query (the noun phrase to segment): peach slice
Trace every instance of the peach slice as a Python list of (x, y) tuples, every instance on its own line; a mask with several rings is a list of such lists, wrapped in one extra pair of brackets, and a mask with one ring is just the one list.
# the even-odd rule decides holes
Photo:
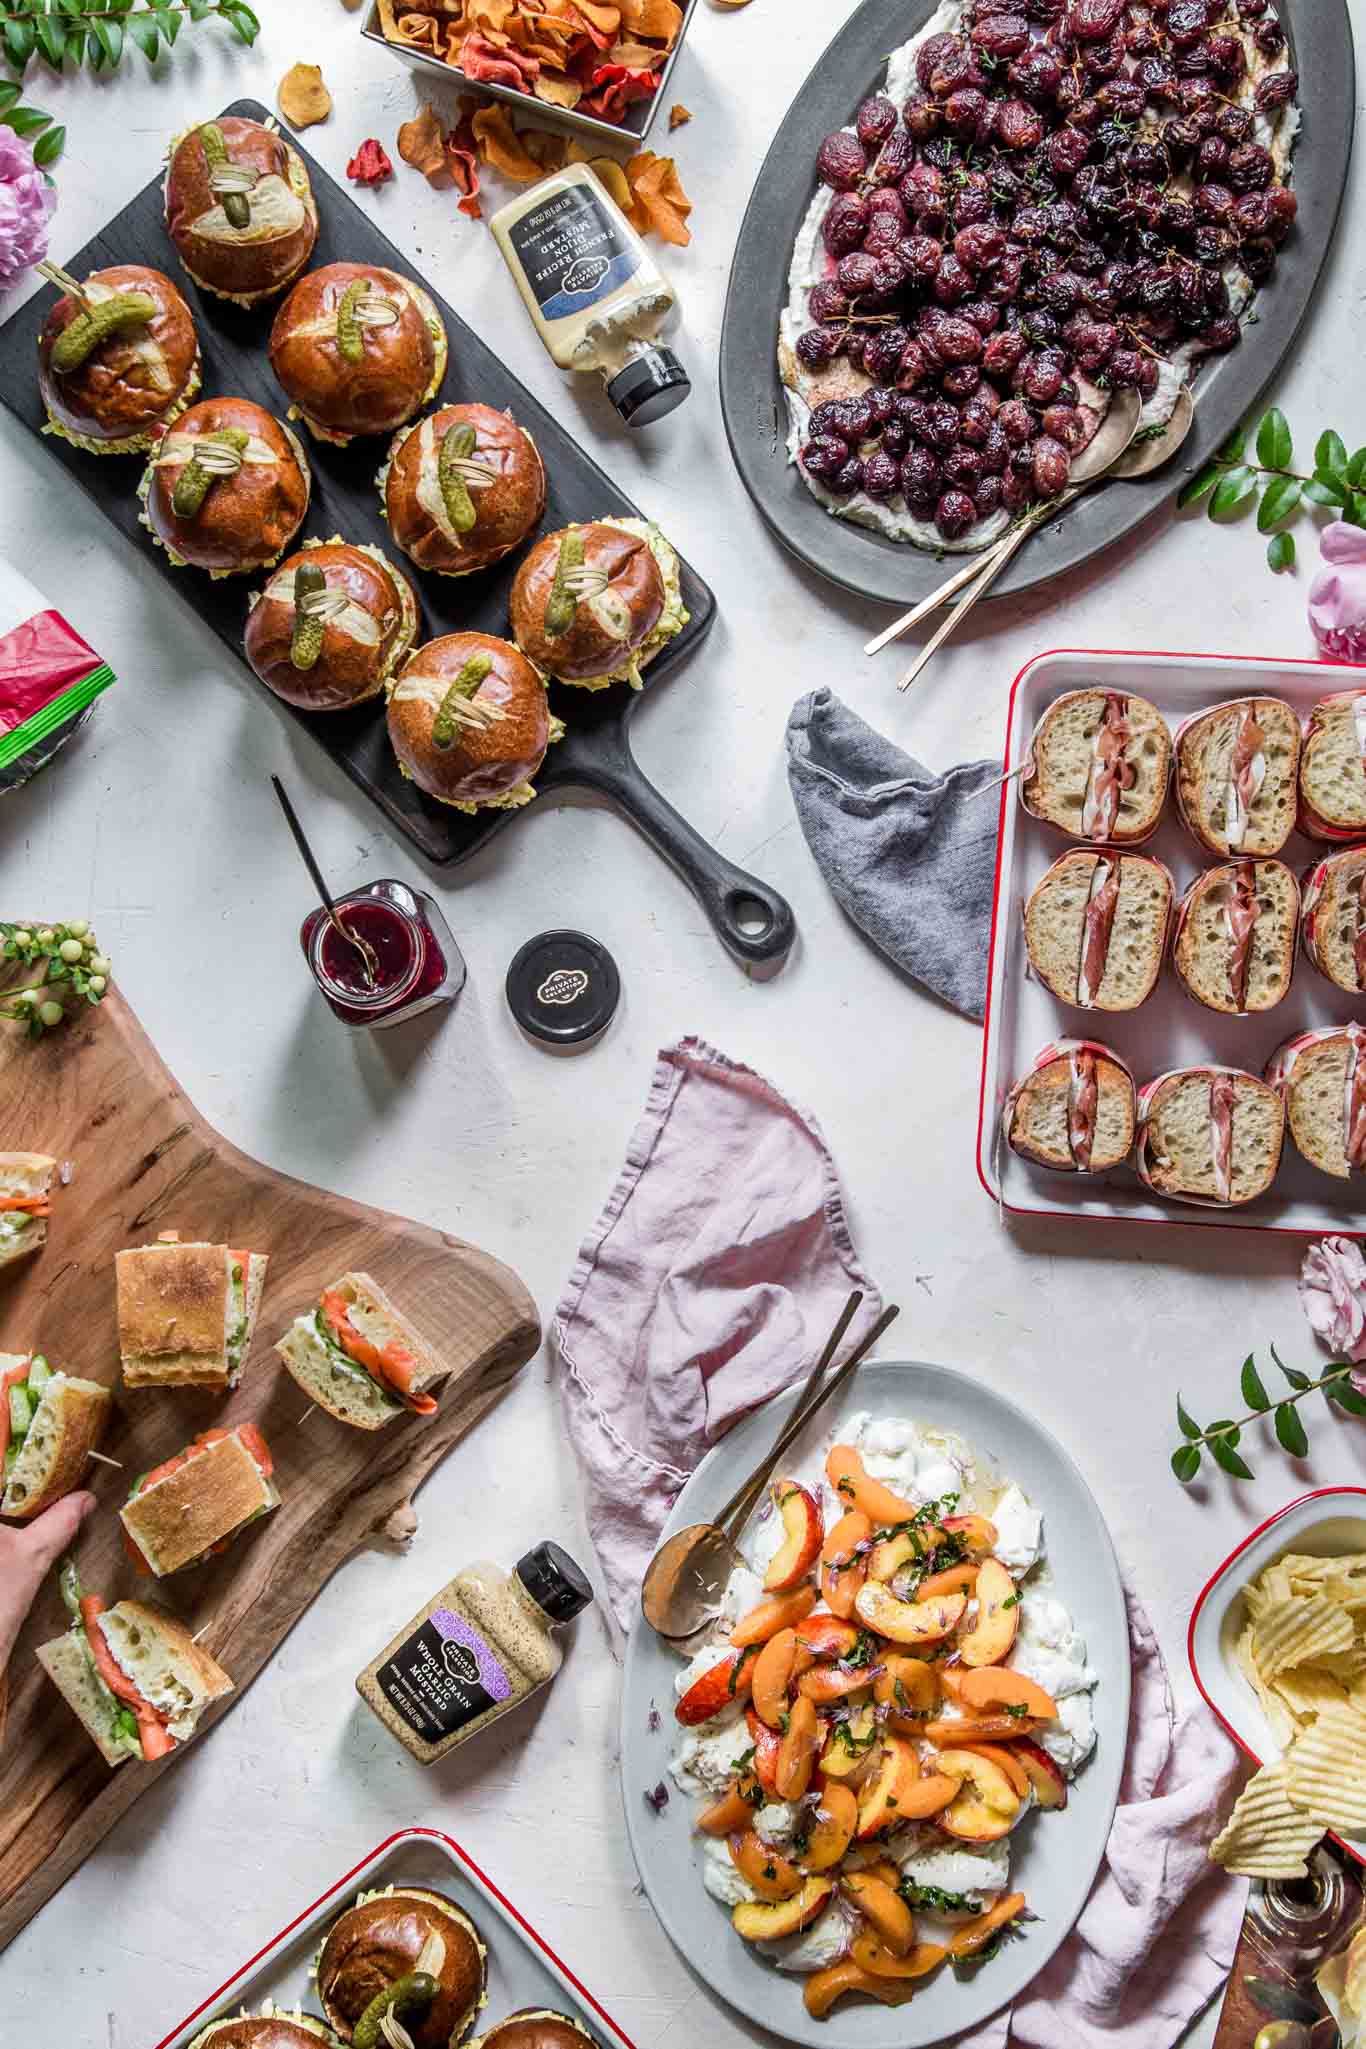
[(999, 1541), (999, 1533), (996, 1526), (988, 1518), (975, 1514), (947, 1516), (942, 1523), (945, 1534), (957, 1537), (972, 1558), (982, 1559), (994, 1551)]
[(858, 1805), (855, 1795), (847, 1786), (837, 1781), (823, 1786), (800, 1860), (807, 1870), (819, 1873), (837, 1866), (848, 1849), (857, 1825)]
[(807, 1489), (791, 1478), (772, 1482), (770, 1493), (782, 1519), (784, 1540), (765, 1572), (764, 1585), (766, 1592), (783, 1592), (799, 1584), (809, 1573), (821, 1549), (824, 1533), (822, 1515), (816, 1500)]
[(753, 1770), (763, 1789), (770, 1794), (776, 1794), (776, 1772), (778, 1755), (781, 1745), (780, 1732), (765, 1725), (751, 1705), (746, 1711), (747, 1726), (755, 1751)]
[(828, 1705), (866, 1692), (872, 1684), (867, 1668), (844, 1670), (835, 1665), (823, 1664), (809, 1669), (796, 1680), (797, 1693), (820, 1705)]
[(959, 1792), (962, 1782), (959, 1776), (935, 1770), (924, 1774), (900, 1800), (895, 1817), (897, 1821), (934, 1819), (942, 1825), (942, 1814)]
[(957, 1957), (973, 1955), (985, 1947), (998, 1930), (1017, 1917), (1027, 1904), (1024, 1893), (1012, 1893), (999, 1900), (983, 1914), (959, 1929), (950, 1939), (948, 1946), (950, 1953)]
[(1027, 1716), (1042, 1720), (1056, 1719), (1057, 1703), (1045, 1690), (1024, 1675), (1008, 1667), (989, 1666), (958, 1673), (953, 1690), (964, 1705), (979, 1711), (998, 1709), (1022, 1708)]
[(852, 1872), (842, 1875), (839, 1881), (841, 1891), (871, 1925), (883, 1944), (898, 1957), (905, 1956), (915, 1944), (915, 1924), (910, 1910), (892, 1886), (866, 1872)]
[(843, 1514), (827, 1533), (822, 1548), (822, 1564), (843, 1567), (852, 1564), (860, 1554), (859, 1547), (867, 1544), (871, 1536), (872, 1525), (866, 1515), (855, 1509)]
[(764, 1792), (757, 1778), (752, 1773), (745, 1773), (699, 1815), (697, 1825), (703, 1833), (719, 1837), (750, 1827), (755, 1810), (764, 1804)]
[(966, 1606), (966, 1595), (954, 1594), (934, 1601), (909, 1603), (898, 1600), (882, 1584), (870, 1580), (860, 1591), (855, 1602), (855, 1611), (861, 1621), (878, 1634), (900, 1644), (919, 1645), (939, 1641), (950, 1635), (960, 1621)]
[(1021, 1801), (1027, 1799), (1031, 1790), (1031, 1782), (1021, 1762), (1008, 1749), (998, 1745), (972, 1743), (961, 1746), (972, 1751), (978, 1756), (994, 1764), (1005, 1774)]
[(800, 1892), (785, 1900), (740, 1903), (732, 1911), (732, 1926), (745, 1940), (753, 1942), (770, 1940), (797, 1933), (815, 1919), (832, 1895), (834, 1883), (826, 1877), (814, 1876), (806, 1880)]
[(813, 1659), (834, 1660), (846, 1657), (858, 1644), (859, 1630), (855, 1624), (844, 1618), (823, 1611), (810, 1615), (797, 1625), (794, 1631), (797, 1645), (811, 1654)]
[(826, 1472), (830, 1485), (847, 1508), (855, 1509), (866, 1515), (873, 1526), (889, 1528), (915, 1519), (917, 1508), (867, 1473), (860, 1454), (855, 1447), (835, 1445), (826, 1458)]
[(984, 1716), (963, 1714), (953, 1717), (936, 1718), (922, 1724), (919, 1732), (930, 1742), (941, 1748), (950, 1748), (960, 1745), (1013, 1741), (1018, 1737), (1032, 1733), (1039, 1725), (1029, 1718), (1017, 1719), (1007, 1714)]
[(836, 1723), (827, 1736), (820, 1756), (820, 1770), (827, 1781), (851, 1782), (862, 1777), (874, 1762), (876, 1721), (871, 1704), (857, 1706), (847, 1721)]
[(875, 1682), (874, 1695), (875, 1701), (892, 1709), (887, 1726), (900, 1733), (915, 1735), (921, 1733), (921, 1725), (934, 1712), (939, 1700), (939, 1680), (934, 1667), (925, 1661), (891, 1652), (883, 1658), (883, 1669)]
[(700, 1675), (677, 1702), (674, 1715), (681, 1724), (692, 1726), (709, 1720), (733, 1702), (749, 1696), (757, 1652), (752, 1648), (730, 1652)]
[(775, 1770), (775, 1785), (779, 1797), (787, 1802), (801, 1800), (810, 1783), (821, 1738), (820, 1724), (814, 1703), (808, 1698), (799, 1696), (792, 1705), (779, 1748)]
[(731, 1633), (730, 1642), (736, 1649), (764, 1643), (784, 1629), (794, 1627), (808, 1616), (816, 1603), (816, 1589), (806, 1584), (761, 1602), (740, 1619)]
[(865, 1931), (855, 1936), (851, 1949), (851, 1957), (858, 1967), (873, 1976), (901, 1982), (925, 1976), (942, 1962), (949, 1953), (947, 1946), (936, 1943), (916, 1943), (913, 1936), (907, 1950), (901, 1951), (872, 1933)]
[(807, 1977), (803, 1995), (806, 2010), (813, 2018), (824, 2019), (837, 2000), (846, 1993), (856, 1992), (870, 1995), (884, 2005), (895, 2006), (905, 2003), (914, 1996), (914, 1984), (895, 1979), (880, 1978), (865, 1971), (850, 1958), (845, 1958)]
[(1055, 1809), (1065, 1807), (1067, 1800), (1067, 1785), (1061, 1769), (1041, 1746), (1026, 1738), (1015, 1743), (1015, 1754), (1019, 1763), (1031, 1782), (1037, 1802), (1041, 1807)]
[(976, 1563), (966, 1562), (929, 1576), (916, 1588), (916, 1599), (921, 1602), (960, 1592), (971, 1596), (975, 1588), (979, 1569)]
[(785, 1628), (769, 1639), (758, 1652), (752, 1672), (751, 1696), (755, 1710), (769, 1728), (777, 1728), (788, 1708), (788, 1692), (797, 1651), (797, 1640), (794, 1630)]
[(856, 1867), (868, 1876), (880, 1880), (894, 1892), (898, 1890), (901, 1880), (901, 1871), (889, 1858), (881, 1858)]
[(970, 1841), (991, 1841), (1007, 1835), (1022, 1805), (1009, 1777), (998, 1765), (969, 1749), (943, 1750), (938, 1761), (945, 1772), (960, 1776), (962, 1781), (957, 1795), (939, 1819), (939, 1825), (950, 1833)]
[(973, 1625), (960, 1639), (959, 1648), (962, 1662), (969, 1667), (983, 1667), (999, 1663), (1009, 1652), (1016, 1638), (1019, 1613), (1019, 1596), (1012, 1576), (998, 1560), (986, 1557), (979, 1570), (975, 1591), (978, 1607)]
[(915, 1530), (901, 1530), (876, 1542), (868, 1556), (868, 1577), (886, 1583), (905, 1567), (927, 1559), (942, 1540), (944, 1534), (934, 1525)]
[(828, 1606), (836, 1615), (847, 1619), (853, 1615), (857, 1596), (866, 1579), (866, 1561), (859, 1559), (849, 1566), (822, 1566), (820, 1573), (821, 1593)]
[(730, 1837), (728, 1846), (732, 1862), (751, 1887), (762, 1899), (770, 1901), (787, 1899), (798, 1893), (806, 1882), (806, 1875), (794, 1864), (765, 1842), (751, 1829)]
[(915, 1749), (907, 1739), (893, 1735), (885, 1738), (880, 1757), (869, 1775), (860, 1803), (857, 1834), (860, 1841), (875, 1835), (883, 1828), (895, 1824), (906, 1817), (914, 1789), (921, 1776), (919, 1762)]

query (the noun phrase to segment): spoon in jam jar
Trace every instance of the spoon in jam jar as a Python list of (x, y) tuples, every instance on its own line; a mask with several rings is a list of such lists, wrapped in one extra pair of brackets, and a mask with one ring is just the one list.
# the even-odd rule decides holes
[(270, 779), (299, 852), (309, 873), (322, 905), (334, 929), (359, 957), (366, 989), (375, 989), (379, 978), (379, 960), (374, 948), (362, 935), (351, 930), (342, 920), (335, 908), (334, 901), (290, 800), (278, 776), (272, 775)]

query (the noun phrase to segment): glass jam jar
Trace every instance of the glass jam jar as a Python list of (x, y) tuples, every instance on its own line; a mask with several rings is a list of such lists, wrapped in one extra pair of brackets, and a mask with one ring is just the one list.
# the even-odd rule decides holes
[(336, 899), (335, 907), (343, 924), (367, 942), (377, 957), (378, 973), (373, 987), (367, 985), (360, 956), (339, 934), (323, 908), (312, 910), (301, 927), (301, 946), (318, 987), (336, 1016), (348, 1025), (381, 1028), (397, 1024), (441, 1003), (455, 1001), (466, 979), (466, 965), (442, 913), (432, 898), (393, 879), (381, 879)]

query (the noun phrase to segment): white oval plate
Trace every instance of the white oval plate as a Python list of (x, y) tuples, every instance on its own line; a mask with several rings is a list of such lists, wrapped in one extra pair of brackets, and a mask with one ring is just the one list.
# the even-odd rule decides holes
[[(839, 2003), (825, 2022), (811, 2019), (802, 2002), (803, 1979), (771, 1968), (732, 1932), (727, 1912), (704, 1891), (693, 1805), (666, 1776), (679, 1731), (672, 1712), (679, 1658), (642, 1622), (633, 1630), (626, 1653), (621, 1734), (622, 1780), (628, 1835), (645, 1890), (668, 1935), (699, 1980), (752, 2022), (812, 2049), (923, 2049), (980, 2022), (1016, 1998), (1055, 1953), (1084, 1906), (1103, 1855), (1118, 1794), (1128, 1730), (1130, 1658), (1126, 1611), (1118, 1568), (1106, 1524), (1078, 1469), (1060, 1445), (1018, 1406), (961, 1373), (920, 1362), (879, 1361), (863, 1366), (852, 1386), (793, 1447), (793, 1465), (827, 1442), (842, 1419), (864, 1410), (878, 1417), (902, 1416), (956, 1433), (1018, 1483), (1044, 1515), (1044, 1541), (1060, 1600), (1068, 1607), (1102, 1678), (1093, 1698), (1098, 1739), (1092, 1758), (1071, 1785), (1065, 1810), (1028, 1816), (1012, 1844), (1012, 1885), (1024, 1890), (1037, 1919), (969, 1979), (939, 1971), (908, 2006), (887, 2009), (862, 1999)], [(795, 1402), (795, 1393), (774, 1400), (738, 1425), (711, 1451), (684, 1488), (664, 1535), (716, 1513), (762, 1457)], [(656, 1815), (644, 1796), (662, 1780), (671, 1789), (668, 1807)]]

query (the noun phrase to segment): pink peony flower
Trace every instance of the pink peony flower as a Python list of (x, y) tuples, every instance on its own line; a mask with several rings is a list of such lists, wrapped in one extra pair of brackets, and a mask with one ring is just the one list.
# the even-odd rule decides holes
[(1327, 655), (1338, 660), (1354, 662), (1366, 661), (1366, 530), (1337, 519), (1325, 527), (1321, 539), (1321, 556), (1325, 566), (1318, 572), (1311, 587), (1308, 602), (1309, 623), (1319, 645)]
[(30, 142), (0, 125), (0, 290), (11, 286), (47, 254), (49, 221), (56, 204), (56, 191), (35, 164)]
[[(1300, 1300), (1313, 1330), (1336, 1356), (1358, 1362), (1366, 1359), (1366, 1260), (1358, 1243), (1343, 1237), (1330, 1237), (1311, 1245), (1304, 1258), (1299, 1283)], [(1366, 1395), (1366, 1371), (1351, 1376), (1358, 1392)]]

